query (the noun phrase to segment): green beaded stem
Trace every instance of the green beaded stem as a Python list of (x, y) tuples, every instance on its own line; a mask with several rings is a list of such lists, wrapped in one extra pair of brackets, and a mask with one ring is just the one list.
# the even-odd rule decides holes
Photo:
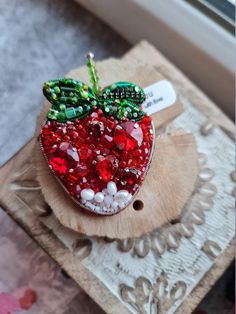
[(66, 78), (46, 81), (43, 86), (43, 93), (52, 105), (52, 107), (48, 112), (47, 116), (49, 120), (55, 120), (63, 123), (67, 121), (72, 121), (76, 119), (81, 119), (88, 115), (92, 110), (93, 107), (101, 108), (105, 116), (112, 116), (119, 120), (124, 120), (126, 119), (138, 121), (146, 115), (139, 106), (145, 101), (145, 96), (144, 92), (140, 87), (133, 83), (127, 82), (118, 82), (106, 87), (102, 91), (98, 83), (99, 80), (92, 54), (89, 54), (87, 64), (88, 70), (93, 88), (82, 82), (77, 80)]
[(94, 59), (94, 55), (91, 53), (90, 52), (87, 56), (87, 64), (88, 72), (90, 77), (90, 81), (92, 84), (93, 88), (93, 92), (97, 95), (100, 93), (101, 89), (98, 83), (99, 82), (99, 78), (97, 73), (96, 66)]

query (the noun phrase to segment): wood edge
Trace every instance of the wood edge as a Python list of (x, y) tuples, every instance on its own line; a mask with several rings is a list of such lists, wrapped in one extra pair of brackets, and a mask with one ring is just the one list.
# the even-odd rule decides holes
[(183, 113), (184, 110), (183, 105), (178, 99), (175, 104), (167, 108), (152, 114), (151, 116), (156, 130), (161, 128), (165, 126), (173, 120)]
[(231, 240), (231, 241), (228, 247), (224, 251), (224, 255), (220, 254), (215, 260), (214, 265), (206, 272), (202, 278), (198, 283), (198, 286), (193, 289), (190, 295), (188, 295), (177, 309), (175, 314), (192, 314), (194, 310), (204, 298), (216, 282), (223, 274), (227, 268), (228, 268), (235, 257), (235, 238)]

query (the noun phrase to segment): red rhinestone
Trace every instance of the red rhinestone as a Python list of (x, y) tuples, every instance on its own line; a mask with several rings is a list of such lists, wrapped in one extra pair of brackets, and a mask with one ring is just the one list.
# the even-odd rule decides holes
[(49, 161), (49, 163), (54, 171), (59, 174), (66, 174), (68, 171), (68, 163), (66, 159), (58, 157), (52, 157)]
[(91, 121), (89, 125), (89, 131), (93, 133), (93, 135), (100, 136), (104, 130), (104, 126), (103, 123), (96, 120), (95, 121)]
[(122, 184), (127, 184), (132, 186), (137, 183), (139, 182), (139, 175), (137, 170), (135, 169), (126, 169), (123, 173), (121, 180)]
[(78, 132), (74, 131), (72, 133), (72, 138), (75, 139), (79, 136)]
[(82, 183), (81, 185), (83, 189), (87, 189), (90, 188), (90, 185), (87, 181), (86, 183)]
[(105, 158), (103, 159), (98, 161), (96, 165), (97, 173), (98, 171), (99, 176), (103, 181), (108, 182), (112, 179), (113, 175), (112, 173), (113, 171), (112, 163), (110, 159)]
[(90, 156), (91, 158), (92, 152), (92, 150), (86, 145), (81, 146), (78, 150), (79, 154), (81, 160), (87, 160)]
[(62, 141), (65, 142), (69, 141), (70, 139), (71, 138), (67, 135), (66, 135), (62, 137)]
[(137, 122), (129, 121), (128, 122), (122, 123), (122, 128), (133, 138), (137, 140), (139, 146), (141, 146), (141, 145), (143, 141), (143, 133), (142, 129)]
[(56, 143), (55, 145), (46, 147), (44, 149), (46, 154), (50, 155), (56, 152), (57, 148), (57, 147)]
[(75, 172), (70, 173), (67, 177), (67, 179), (70, 184), (73, 184), (77, 182), (78, 181), (78, 177), (77, 177)]
[(113, 122), (110, 116), (109, 120), (106, 121), (106, 125), (109, 132), (111, 132), (115, 127), (115, 125), (114, 120)]
[(106, 134), (102, 137), (101, 141), (102, 145), (106, 147), (103, 148), (107, 148), (111, 149), (114, 145), (114, 141), (113, 137), (110, 136)]
[(126, 162), (125, 161), (121, 161), (119, 164), (119, 165), (121, 168), (125, 168), (126, 166)]
[(75, 169), (73, 173), (74, 173), (77, 178), (80, 177), (85, 177), (87, 175), (88, 171), (88, 166), (84, 163), (82, 164), (81, 162)]
[(151, 120), (150, 116), (147, 115), (142, 119), (140, 124), (142, 125), (146, 125), (146, 126), (150, 127), (151, 121)]
[(44, 137), (49, 136), (50, 136), (51, 132), (51, 130), (50, 126), (46, 125), (42, 128), (42, 132), (41, 132)]
[(136, 167), (137, 166), (137, 162), (132, 158), (127, 161), (127, 166), (130, 167)]
[(114, 140), (117, 146), (120, 150), (127, 150), (125, 151), (133, 150), (136, 146), (137, 148), (138, 142), (122, 129), (116, 129), (115, 131)]
[(50, 138), (42, 138), (42, 140), (43, 146), (50, 149), (55, 143), (54, 139), (49, 137)]

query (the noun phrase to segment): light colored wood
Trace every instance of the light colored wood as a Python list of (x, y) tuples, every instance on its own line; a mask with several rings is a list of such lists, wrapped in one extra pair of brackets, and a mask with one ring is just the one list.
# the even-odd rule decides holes
[[(200, 166), (197, 185), (192, 196), (187, 203), (179, 221), (165, 226), (139, 238), (120, 241), (107, 241), (101, 238), (93, 237), (82, 237), (77, 233), (62, 226), (50, 211), (41, 194), (40, 186), (36, 180), (35, 168), (32, 161), (34, 141), (26, 145), (16, 156), (0, 169), (1, 184), (0, 191), (0, 204), (67, 272), (108, 314), (145, 313), (173, 314), (179, 309), (178, 313), (191, 314), (194, 308), (206, 294), (214, 283), (224, 272), (234, 257), (234, 246), (232, 242), (235, 231), (234, 221), (235, 213), (233, 192), (235, 187), (235, 178), (232, 174), (235, 168), (234, 155), (234, 142), (218, 126), (214, 119), (216, 115), (223, 125), (224, 117), (214, 105), (205, 97), (201, 96), (201, 92), (161, 55), (146, 44), (135, 47), (137, 53), (135, 62), (139, 64), (152, 61), (161, 69), (166, 76), (170, 75), (174, 78), (177, 90), (181, 92), (181, 99), (186, 111), (170, 125), (175, 128), (180, 127), (193, 132), (198, 144), (198, 149), (201, 153), (198, 159)], [(175, 303), (170, 297), (170, 291), (176, 287), (188, 288)], [(149, 296), (148, 300), (143, 296), (139, 284), (141, 279), (149, 286)], [(166, 279), (163, 283), (167, 286), (164, 294), (157, 291), (156, 286), (157, 281), (163, 280), (163, 273)], [(210, 128), (211, 132), (200, 131), (206, 123), (212, 114), (214, 127)], [(157, 301), (164, 310), (157, 307), (151, 310), (152, 301)], [(225, 124), (229, 130), (233, 128), (233, 124), (226, 119)], [(125, 295), (127, 291), (132, 300), (127, 299)], [(202, 100), (201, 112), (197, 105)], [(137, 309), (136, 304), (143, 308), (143, 312)], [(45, 217), (36, 217), (43, 212)], [(209, 244), (213, 245), (213, 249), (209, 249)]]
[[(194, 190), (198, 171), (196, 144), (192, 135), (188, 134), (169, 137), (157, 138), (152, 163), (143, 185), (131, 204), (124, 211), (112, 216), (97, 216), (87, 213), (71, 200), (60, 184), (55, 178), (49, 169), (38, 144), (36, 148), (35, 158), (37, 170), (37, 177), (42, 188), (43, 195), (62, 225), (84, 234), (89, 235), (105, 236), (109, 238), (118, 238), (137, 237), (180, 217), (184, 205), (187, 201)], [(127, 72), (129, 68), (129, 64), (113, 59), (97, 63), (102, 86), (106, 86), (112, 82), (125, 80), (135, 82), (143, 87), (164, 79), (157, 71), (149, 67), (140, 67), (132, 68)], [(182, 105), (178, 100), (174, 105), (153, 115), (153, 120), (157, 129), (157, 131), (182, 112)], [(86, 67), (69, 72), (68, 76), (83, 81), (87, 81), (87, 71)], [(38, 120), (36, 138), (39, 130), (45, 118), (49, 104), (47, 103), (42, 112)], [(141, 201), (144, 207), (141, 211), (134, 210), (133, 203), (137, 200)]]

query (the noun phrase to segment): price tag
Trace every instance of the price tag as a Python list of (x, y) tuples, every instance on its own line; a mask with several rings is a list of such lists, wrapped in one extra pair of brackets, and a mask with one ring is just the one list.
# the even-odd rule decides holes
[(150, 115), (154, 113), (169, 107), (175, 103), (177, 99), (177, 96), (175, 91), (171, 83), (167, 80), (163, 80), (146, 87), (144, 90), (146, 96), (146, 100), (145, 101), (142, 105), (143, 110)]

